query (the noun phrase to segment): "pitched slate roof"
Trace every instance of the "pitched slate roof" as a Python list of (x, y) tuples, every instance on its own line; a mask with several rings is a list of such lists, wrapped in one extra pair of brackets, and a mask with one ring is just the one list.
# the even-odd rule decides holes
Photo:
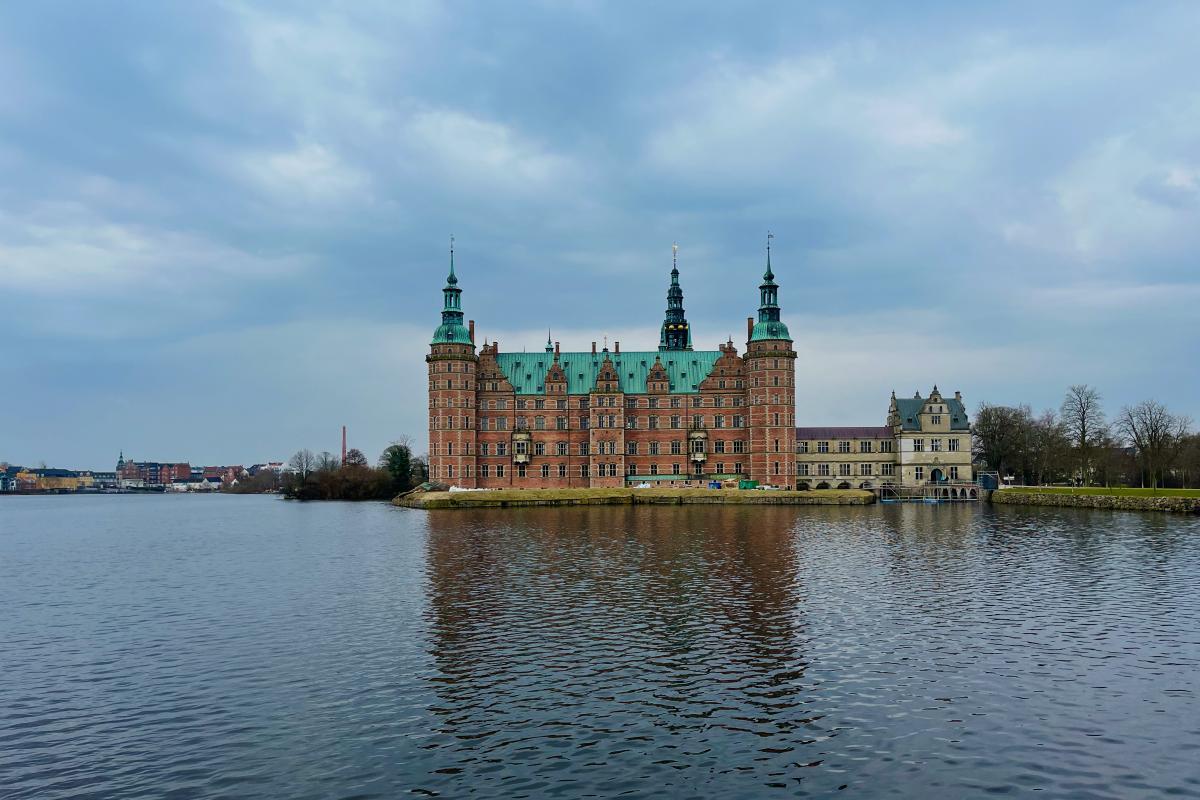
[(796, 427), (796, 440), (837, 440), (860, 439), (889, 439), (893, 437), (893, 430), (887, 426), (844, 426), (842, 427)]
[[(903, 430), (920, 430), (917, 417), (928, 399), (919, 397), (911, 398), (897, 398), (896, 403)], [(942, 398), (941, 404), (945, 405), (951, 417), (950, 426), (951, 430), (969, 430), (969, 422), (966, 410), (962, 401), (952, 398)]]
[[(629, 393), (644, 393), (648, 376), (656, 358), (660, 358), (670, 380), (670, 392), (676, 394), (697, 394), (699, 385), (711, 372), (716, 361), (722, 354), (718, 351), (656, 351), (597, 352), (560, 352), (559, 361), (567, 377), (567, 390), (569, 394), (587, 394), (594, 388), (598, 373), (606, 355), (611, 358), (618, 374), (621, 391)], [(529, 353), (503, 352), (496, 355), (497, 364), (509, 379), (518, 395), (542, 394), (544, 388), (543, 381), (553, 361), (552, 354), (541, 352)]]

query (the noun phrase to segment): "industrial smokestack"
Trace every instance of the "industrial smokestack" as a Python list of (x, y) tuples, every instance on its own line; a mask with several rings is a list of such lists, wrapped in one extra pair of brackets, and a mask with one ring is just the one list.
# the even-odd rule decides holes
[(341, 460), (341, 463), (344, 465), (346, 461), (347, 451), (347, 428), (343, 424), (342, 429)]

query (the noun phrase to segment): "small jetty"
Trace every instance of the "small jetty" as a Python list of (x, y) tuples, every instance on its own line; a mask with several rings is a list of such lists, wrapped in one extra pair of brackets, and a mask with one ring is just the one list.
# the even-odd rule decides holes
[(980, 498), (980, 486), (972, 482), (941, 483), (910, 487), (896, 486), (885, 486), (873, 490), (881, 503), (948, 503), (977, 502)]

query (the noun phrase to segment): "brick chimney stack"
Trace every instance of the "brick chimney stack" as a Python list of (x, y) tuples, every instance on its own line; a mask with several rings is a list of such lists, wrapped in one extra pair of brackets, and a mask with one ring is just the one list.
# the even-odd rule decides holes
[(591, 351), (593, 355), (596, 355), (597, 351), (596, 346), (596, 341), (592, 341), (591, 346)]
[(753, 317), (747, 317), (747, 342), (752, 338), (753, 331), (754, 321)]
[(620, 345), (619, 341), (615, 341), (614, 344), (614, 350), (615, 354), (619, 354), (620, 352)]
[(475, 321), (470, 319), (468, 323), (469, 339), (472, 344), (476, 343), (475, 342)]

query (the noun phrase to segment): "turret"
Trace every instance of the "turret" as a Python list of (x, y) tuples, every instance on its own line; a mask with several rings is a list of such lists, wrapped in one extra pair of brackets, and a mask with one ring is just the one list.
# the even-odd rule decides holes
[(452, 236), (450, 252), (450, 270), (443, 292), (442, 322), (435, 331), (427, 360), (429, 387), (429, 462), (431, 479), (457, 486), (475, 487), (475, 466), (476, 383), (477, 361), (473, 339), (473, 323), (468, 327), (464, 325), (460, 290), (455, 272), (453, 240)]
[(760, 303), (757, 320), (750, 328), (745, 356), (750, 412), (750, 478), (766, 484), (793, 487), (795, 482), (794, 450), (795, 446), (795, 353), (787, 326), (781, 321), (777, 286), (771, 263), (771, 240), (774, 236), (768, 233), (766, 270), (760, 287)]

